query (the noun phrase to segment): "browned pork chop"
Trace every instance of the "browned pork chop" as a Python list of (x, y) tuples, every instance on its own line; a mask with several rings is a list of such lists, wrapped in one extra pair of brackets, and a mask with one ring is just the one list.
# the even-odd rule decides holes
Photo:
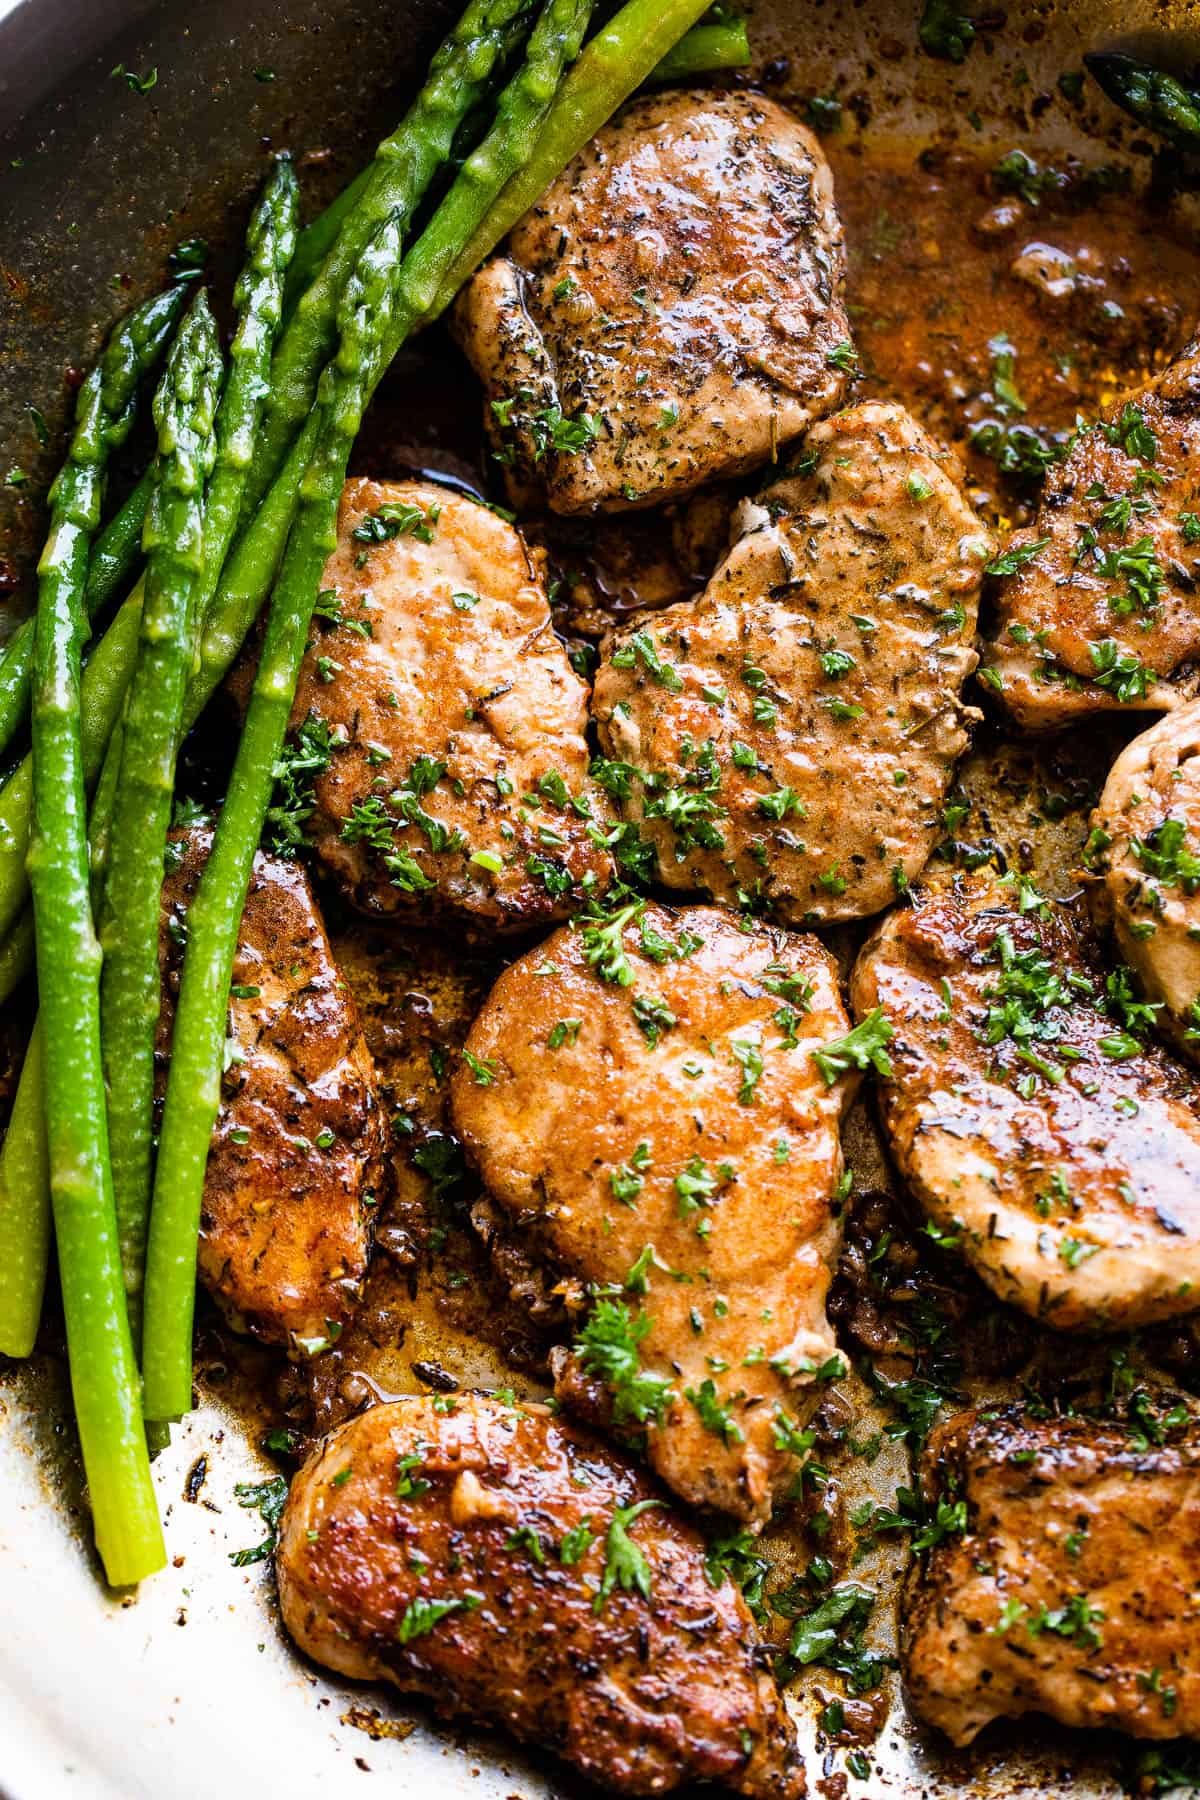
[[(353, 1315), (366, 1271), (373, 1220), (384, 1174), (385, 1122), (376, 1096), (375, 1075), (354, 1005), (335, 964), (307, 876), (297, 864), (260, 852), (256, 858), (241, 925), (229, 1010), (227, 1066), (206, 1174), (198, 1258), (199, 1277), (234, 1325), (299, 1356), (313, 1355), (337, 1339)], [(160, 941), (165, 980), (157, 1052), (161, 1088), (165, 1086), (174, 1008), (189, 906), (213, 840), (210, 827), (197, 827), (170, 838)]]
[(761, 928), (747, 931), (721, 910), (696, 908), (676, 913), (643, 902), (629, 906), (610, 925), (562, 929), (503, 973), (472, 1029), (450, 1090), (455, 1128), (517, 1239), (558, 1277), (569, 1307), (583, 1310), (586, 1289), (603, 1294), (557, 1372), (559, 1393), (637, 1439), (645, 1430), (650, 1464), (683, 1498), (761, 1523), (795, 1480), (807, 1445), (801, 1424), (839, 1363), (824, 1303), (841, 1231), (835, 1195), (843, 1169), (838, 1128), (855, 1079), (818, 1066), (812, 1053), (847, 1029), (832, 958), (814, 939)]
[(405, 1691), (425, 1694), (442, 1711), (502, 1725), (516, 1737), (549, 1747), (611, 1791), (630, 1794), (663, 1793), (691, 1780), (718, 1780), (755, 1800), (794, 1800), (805, 1792), (803, 1771), (781, 1696), (758, 1659), (755, 1629), (741, 1594), (728, 1578), (708, 1579), (703, 1540), (645, 1477), (588, 1434), (536, 1407), (465, 1396), (405, 1399), (376, 1407), (335, 1431), (295, 1479), (280, 1528), (277, 1568), (283, 1621), (300, 1647), (319, 1662), (355, 1679), (388, 1679)]
[(1021, 725), (1047, 729), (1096, 710), (1169, 709), (1195, 694), (1200, 677), (1195, 664), (1200, 648), (1200, 461), (1200, 339), (1193, 339), (1149, 385), (1113, 409), (1105, 421), (1082, 432), (1064, 462), (1049, 472), (1034, 525), (1015, 534), (1001, 562), (1011, 569), (1000, 590), (995, 635), (985, 658), (988, 680)]
[(641, 98), (601, 129), (514, 230), (507, 252), (483, 266), (457, 304), (456, 331), (486, 388), (491, 444), (522, 490), (540, 490), (554, 510), (569, 513), (643, 506), (769, 461), (780, 446), (839, 404), (853, 360), (843, 298), (844, 250), (829, 168), (815, 137), (782, 108), (756, 94), (675, 91)]
[(1200, 1060), (1200, 701), (1176, 709), (1132, 741), (1114, 762), (1094, 816), (1088, 863), (1104, 876), (1094, 895), (1097, 910), (1112, 926), (1121, 957), (1136, 971), (1149, 1004), (1157, 1008), (1156, 1022), (1186, 1055)]
[(1020, 902), (1017, 890), (977, 875), (890, 914), (861, 952), (852, 980), (852, 1002), (860, 1020), (879, 1008), (896, 1035), (887, 1050), (893, 1073), (882, 1085), (883, 1122), (897, 1162), (921, 1203), (997, 1294), (1050, 1325), (1065, 1330), (1116, 1329), (1168, 1318), (1200, 1307), (1200, 1128), (1191, 1083), (1159, 1050), (1138, 1041), (1145, 1022), (1126, 970), (1102, 978), (1086, 965), (1067, 917)]
[(925, 1499), (965, 1508), (965, 1531), (951, 1532), (932, 1550), (923, 1573), (914, 1572), (906, 1596), (901, 1658), (908, 1692), (916, 1711), (964, 1746), (992, 1719), (1039, 1711), (1068, 1726), (1115, 1728), (1145, 1738), (1175, 1738), (1200, 1732), (1200, 1423), (1185, 1407), (1168, 1405), (1150, 1443), (1142, 1427), (1077, 1418), (1035, 1419), (1018, 1408), (965, 1412), (938, 1429), (930, 1439), (924, 1472)]
[(877, 912), (918, 875), (941, 831), (941, 811), (971, 715), (959, 694), (975, 662), (973, 642), (977, 598), (990, 541), (928, 437), (899, 406), (871, 402), (845, 411), (809, 432), (800, 474), (777, 484), (745, 511), (743, 533), (700, 597), (631, 623), (607, 640), (593, 701), (603, 747), (615, 765), (605, 779), (654, 851), (660, 880), (798, 923), (833, 921)]
[(343, 491), (337, 548), (325, 569), (325, 591), (302, 669), (292, 716), (292, 734), (316, 745), (315, 808), (309, 826), (319, 854), (362, 911), (430, 920), (448, 917), (487, 933), (523, 929), (561, 916), (608, 879), (612, 864), (600, 838), (607, 803), (587, 780), (586, 690), (552, 628), (541, 570), (516, 530), (479, 502), (427, 484), (353, 481)]

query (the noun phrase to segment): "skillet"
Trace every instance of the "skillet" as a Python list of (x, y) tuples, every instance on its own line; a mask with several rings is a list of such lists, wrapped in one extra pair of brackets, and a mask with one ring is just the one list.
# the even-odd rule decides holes
[[(203, 1358), (202, 1404), (155, 1467), (173, 1565), (131, 1604), (104, 1592), (90, 1556), (59, 1364), (48, 1355), (0, 1379), (0, 1788), (8, 1799), (286, 1794), (296, 1800), (370, 1791), (371, 1777), (415, 1796), (538, 1796), (586, 1791), (562, 1766), (517, 1752), (508, 1742), (435, 1726), (403, 1701), (325, 1679), (288, 1649), (276, 1621), (267, 1564), (233, 1567), (228, 1554), (253, 1540), (258, 1522), (238, 1505), (233, 1488), (269, 1474), (218, 1346)], [(199, 7), (90, 0), (0, 0), (0, 364), (0, 442), (29, 484), (0, 487), (0, 592), (8, 622), (22, 615), (40, 518), (36, 500), (54, 468), (68, 396), (55, 372), (91, 361), (104, 320), (159, 279), (167, 250), (181, 239), (207, 239), (219, 275), (269, 148), (293, 148), (314, 206), (335, 190), (399, 109), (452, 10), (426, 1), (207, 0)], [(849, 145), (907, 145), (955, 139), (972, 113), (976, 141), (1001, 152), (1017, 142), (1097, 161), (1129, 149), (1142, 169), (1137, 136), (1092, 89), (1077, 108), (1047, 107), (1031, 126), (1029, 104), (1091, 48), (1122, 48), (1182, 70), (1200, 53), (1200, 5), (1137, 3), (1010, 4), (962, 67), (933, 62), (915, 51), (915, 6), (892, 0), (844, 5), (761, 0), (750, 20), (758, 70), (769, 67), (783, 103), (834, 91), (847, 97)], [(870, 1776), (828, 1794), (1111, 1796), (1128, 1790), (1129, 1749), (1025, 1721), (953, 1755), (895, 1706), (869, 1749)], [(966, 780), (997, 820), (1015, 818), (1013, 775), (1044, 786), (1095, 773), (1083, 744), (1007, 752), (983, 740)], [(502, 1365), (473, 1339), (428, 1342), (466, 1385), (507, 1379)], [(858, 1107), (847, 1151), (861, 1177), (887, 1185), (868, 1107)], [(1065, 893), (1076, 848), (1069, 827), (1046, 825), (1035, 848)], [(906, 1475), (894, 1446), (864, 1472), (882, 1501)], [(435, 419), (423, 459), (446, 472), (455, 466), (454, 430)], [(889, 1596), (900, 1566), (886, 1551), (856, 1572)], [(159, 77), (142, 97), (108, 73), (118, 64)], [(812, 1751), (809, 1787), (846, 1766)], [(453, 363), (465, 415), (476, 403), (464, 366)], [(801, 1732), (813, 1743), (812, 1706), (801, 1703)], [(46, 417), (46, 446), (29, 419), (32, 404)], [(449, 355), (439, 336), (416, 359)]]

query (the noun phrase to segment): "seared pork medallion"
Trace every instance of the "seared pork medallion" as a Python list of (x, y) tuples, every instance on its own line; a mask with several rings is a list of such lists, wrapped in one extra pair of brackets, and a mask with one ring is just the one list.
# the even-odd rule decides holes
[(598, 772), (654, 852), (659, 880), (794, 922), (829, 922), (877, 912), (919, 875), (941, 830), (941, 809), (973, 715), (959, 699), (972, 667), (976, 603), (990, 542), (930, 439), (901, 407), (871, 402), (849, 410), (810, 431), (796, 472), (744, 509), (742, 534), (702, 595), (629, 626), (609, 638), (595, 683), (594, 709), (609, 764)]
[(923, 1477), (926, 1500), (960, 1510), (961, 1535), (951, 1532), (930, 1552), (925, 1569), (910, 1578), (904, 1610), (901, 1663), (913, 1707), (963, 1746), (994, 1718), (1041, 1712), (1066, 1725), (1115, 1728), (1143, 1738), (1177, 1738), (1200, 1732), (1200, 1615), (1200, 1422), (1190, 1407), (1145, 1395), (1143, 1415), (1127, 1424), (1084, 1418), (1035, 1418), (1019, 1407), (965, 1412), (935, 1431), (929, 1443)]
[(652, 1466), (682, 1498), (761, 1524), (796, 1480), (810, 1441), (803, 1422), (840, 1362), (823, 1304), (840, 1238), (837, 1197), (843, 1171), (838, 1128), (863, 1063), (840, 1046), (848, 1026), (831, 957), (813, 938), (742, 927), (725, 912), (699, 908), (676, 912), (635, 900), (611, 918), (560, 930), (502, 974), (470, 1033), (450, 1091), (455, 1128), (527, 1257), (545, 1262), (569, 1313), (586, 1314), (570, 1353), (560, 1348), (554, 1360), (559, 1395), (645, 1446)]
[(1156, 1010), (1156, 1022), (1186, 1055), (1200, 1059), (1200, 701), (1180, 707), (1131, 742), (1114, 763), (1093, 818), (1088, 863), (1103, 874), (1103, 884), (1093, 891), (1097, 910), (1112, 926), (1121, 957), (1135, 970), (1147, 1000)]
[(319, 855), (361, 911), (425, 919), (446, 918), (490, 932), (523, 929), (561, 916), (607, 880), (612, 866), (603, 842), (606, 801), (587, 779), (586, 693), (552, 628), (541, 569), (517, 531), (481, 503), (427, 484), (351, 481), (342, 495), (338, 547), (329, 562), (292, 715), (292, 744), (309, 757), (315, 806), (308, 824)]
[(1051, 1326), (1066, 1330), (1117, 1329), (1169, 1318), (1200, 1306), (1200, 1127), (1193, 1086), (1162, 1052), (1143, 1043), (1148, 1013), (1124, 967), (1100, 976), (1085, 962), (1069, 920), (1024, 888), (977, 875), (921, 897), (911, 909), (893, 911), (862, 950), (852, 980), (852, 1001), (860, 1020), (880, 1009), (895, 1034), (887, 1050), (892, 1072), (882, 1083), (883, 1122), (899, 1167), (938, 1228), (942, 1243), (956, 1243), (995, 1293)]
[[(297, 864), (260, 852), (255, 861), (242, 921), (229, 1005), (229, 1038), (221, 1104), (207, 1165), (198, 1254), (199, 1276), (234, 1326), (300, 1356), (314, 1355), (338, 1337), (354, 1313), (366, 1271), (376, 1205), (382, 1197), (386, 1126), (376, 1095), (374, 1070), (352, 998), (339, 974), (307, 876)], [(156, 1053), (165, 1086), (187, 911), (212, 844), (208, 826), (171, 834), (159, 939), (165, 982)]]
[(843, 301), (844, 251), (828, 165), (815, 137), (791, 115), (760, 95), (673, 92), (641, 98), (595, 136), (512, 232), (507, 252), (485, 265), (459, 299), (456, 332), (485, 386), (491, 447), (520, 491), (539, 491), (556, 511), (571, 513), (645, 506), (764, 463), (810, 423), (838, 406), (855, 361)]
[(1037, 729), (1054, 727), (1090, 711), (1170, 708), (1196, 693), (1200, 622), (1195, 598), (1200, 567), (1200, 341), (1194, 338), (1149, 385), (1113, 408), (1103, 422), (1081, 431), (1067, 458), (1049, 472), (1034, 524), (1016, 533), (995, 566), (1003, 575), (995, 631), (983, 675), (1021, 725)]
[(659, 1794), (692, 1780), (718, 1780), (755, 1800), (792, 1800), (806, 1790), (790, 1723), (773, 1679), (761, 1668), (752, 1619), (736, 1586), (706, 1570), (704, 1542), (644, 1477), (590, 1435), (536, 1406), (515, 1406), (476, 1396), (405, 1399), (376, 1407), (335, 1431), (294, 1480), (280, 1529), (277, 1568), (283, 1621), (299, 1645), (318, 1662), (357, 1679), (389, 1679), (403, 1690), (428, 1695), (442, 1711), (501, 1724), (519, 1738), (547, 1746), (615, 1792)]

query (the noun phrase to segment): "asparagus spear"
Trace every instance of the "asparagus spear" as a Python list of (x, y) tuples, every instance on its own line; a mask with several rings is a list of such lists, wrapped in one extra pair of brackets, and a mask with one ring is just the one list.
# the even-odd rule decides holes
[(339, 348), (319, 384), (320, 421), (271, 607), (260, 661), (232, 775), (210, 854), (189, 911), (189, 932), (175, 1017), (171, 1064), (156, 1171), (147, 1258), (143, 1359), (147, 1418), (158, 1421), (180, 1417), (191, 1405), (191, 1358), (197, 1236), (208, 1151), (219, 1102), (231, 976), (246, 892), (270, 797), (324, 565), (337, 540), (337, 510), (350, 453), (367, 397), (380, 373), (382, 342), (394, 299), (393, 273), (400, 253), (402, 220), (398, 213), (383, 224), (362, 254), (338, 312)]
[(0, 1155), (0, 1240), (5, 1252), (0, 1258), (0, 1354), (23, 1359), (31, 1354), (40, 1320), (50, 1241), (49, 1176), (43, 1095), (43, 1049), (40, 1023), (34, 1022)]
[[(216, 461), (205, 510), (203, 568), (194, 602), (198, 613), (212, 594), (235, 525), (244, 474), (251, 455), (281, 303), (282, 278), (295, 238), (297, 187), (291, 166), (281, 161), (270, 177), (248, 231), (246, 263), (234, 297), (241, 316), (231, 346), (231, 371), (216, 419)], [(40, 1042), (33, 1038), (22, 1071), (9, 1130), (0, 1151), (0, 1349), (17, 1357), (30, 1354), (38, 1324), (50, 1236), (49, 1197), (40, 1091)], [(109, 742), (92, 804), (90, 863), (94, 902), (103, 892), (124, 735), (119, 718)], [(132, 1318), (136, 1325), (144, 1257), (145, 1205), (122, 1207), (119, 1185), (117, 1195), (123, 1265)], [(33, 917), (26, 911), (0, 949), (0, 999), (6, 998), (33, 964)], [(155, 904), (155, 952), (157, 956), (157, 897)], [(157, 1014), (157, 966), (155, 970), (155, 1018)]]
[(1084, 64), (1108, 97), (1146, 127), (1162, 136), (1181, 149), (1200, 150), (1200, 92), (1185, 86), (1171, 75), (1126, 54), (1115, 52), (1101, 52), (1084, 55)]
[(737, 17), (717, 22), (695, 25), (661, 59), (648, 78), (652, 82), (686, 80), (717, 71), (747, 67), (752, 61), (745, 17)]
[(494, 70), (522, 40), (530, 11), (530, 0), (469, 0), (465, 13), (433, 58), (427, 80), (397, 131), (381, 143), (357, 204), (351, 206), (318, 274), (298, 302), (274, 356), (263, 438), (249, 495), (251, 505), (261, 497), (310, 410), (321, 369), (333, 346), (337, 303), (364, 248), (382, 221), (398, 209), (406, 223), (430, 182), (449, 155), (457, 127), (487, 91)]
[(98, 524), (108, 452), (129, 432), (147, 323), (162, 313), (141, 308), (116, 328), (102, 362), (80, 387), (72, 447), (50, 494), (51, 528), (41, 560), (31, 715), (33, 812), (28, 861), (35, 913), (49, 1169), (74, 1404), (91, 1499), (97, 1547), (112, 1585), (134, 1583), (163, 1563), (164, 1553), (140, 1412), (136, 1369), (124, 1303), (109, 1163), (99, 1032), (99, 954), (88, 890), (84, 758), (81, 740), (80, 657), (86, 622), (83, 599), (89, 549)]
[[(80, 708), (83, 774), (86, 788), (90, 790), (96, 780), (113, 727), (120, 713), (136, 654), (141, 602), (141, 584), (119, 609), (84, 670), (80, 693)], [(0, 933), (5, 937), (12, 933), (24, 911), (29, 892), (27, 861), (33, 806), (33, 756), (26, 756), (0, 791)]]
[(158, 947), (161, 886), (185, 691), (195, 656), (197, 590), (205, 563), (205, 488), (216, 454), (214, 416), (222, 369), (220, 345), (206, 296), (200, 289), (180, 328), (153, 406), (159, 441), (143, 541), (147, 564), (138, 655), (127, 699), (100, 925), (102, 951), (101, 1024), (113, 1187), (130, 1324), (137, 1339), (145, 1229), (151, 1183), (154, 1046), (160, 1001)]
[(8, 999), (34, 967), (34, 935), (32, 909), (26, 906), (13, 929), (0, 945), (0, 1004)]
[[(96, 539), (91, 551), (84, 601), (88, 621), (97, 618), (129, 577), (140, 553), (140, 541), (148, 490), (148, 478), (143, 476), (122, 507)], [(31, 617), (18, 627), (0, 653), (0, 755), (28, 717), (34, 653), (35, 620)], [(173, 288), (159, 296), (140, 343), (140, 374), (145, 374), (154, 366), (177, 321), (184, 295), (182, 288)]]
[(203, 565), (196, 601), (198, 618), (202, 623), (208, 613), (235, 533), (266, 402), (273, 349), (281, 321), (285, 278), (297, 244), (298, 185), (290, 158), (280, 157), (276, 161), (248, 227), (244, 265), (233, 294), (237, 321), (230, 347), (230, 372), (216, 420), (216, 458), (205, 507)]
[(447, 308), (463, 284), (587, 142), (706, 10), (710, 0), (629, 0), (593, 37), (563, 81), (527, 160), (488, 208), (468, 239), (449, 263), (424, 318), (431, 321)]
[[(35, 1019), (0, 1153), (0, 1353), (21, 1359), (32, 1353), (40, 1320), (51, 1238), (51, 1205), (48, 1151), (43, 1093), (44, 1061), (40, 1022)], [(120, 761), (121, 726), (117, 723), (92, 804), (89, 851), (93, 911), (102, 882), (102, 861)], [(32, 967), (34, 940), (32, 913), (27, 913), (0, 956), (0, 967), (19, 938), (21, 955)]]
[[(235, 457), (247, 455), (255, 424), (265, 398), (271, 351), (280, 320), (283, 278), (296, 244), (297, 183), (289, 161), (279, 158), (247, 234), (249, 257), (234, 298), (244, 321), (231, 346), (231, 388), (240, 368), (246, 372), (237, 382), (243, 402), (241, 432), (231, 436), (230, 448)], [(143, 526), (151, 481), (147, 472), (97, 539), (91, 555), (85, 601), (88, 618), (93, 622), (130, 577), (140, 557)], [(0, 755), (27, 717), (33, 654), (33, 619), (17, 628), (0, 654)], [(236, 509), (224, 533), (206, 528), (206, 595), (210, 599), (238, 517)], [(224, 494), (237, 482), (238, 510), (245, 475), (231, 464), (224, 482), (215, 483), (209, 510), (215, 505), (218, 519), (225, 511)], [(174, 325), (186, 290), (178, 285), (168, 292), (174, 306), (163, 326), (157, 348), (160, 352)]]
[[(161, 847), (165, 842), (187, 681), (192, 674), (194, 639), (218, 584), (236, 524), (262, 412), (273, 344), (281, 316), (284, 275), (295, 247), (298, 188), (290, 160), (277, 160), (247, 229), (246, 259), (233, 296), (238, 319), (230, 349), (230, 373), (211, 432), (211, 393), (194, 395), (190, 405), (199, 418), (204, 468), (196, 465), (197, 442), (188, 444), (189, 491), (175, 521), (187, 538), (188, 569), (168, 566), (175, 583), (172, 639), (147, 658), (146, 637), (157, 632), (150, 613), (156, 592), (153, 553), (142, 620), (143, 649), (129, 695), (128, 763), (117, 786), (111, 833), (104, 833), (109, 870), (102, 941), (108, 957), (102, 983), (102, 1026), (109, 1090), (110, 1145), (127, 1296), (135, 1339), (138, 1332), (150, 1190), (154, 1036), (158, 1013), (158, 919), (161, 882)], [(205, 347), (210, 377), (215, 375), (219, 354), (209, 320)], [(178, 425), (165, 476), (179, 475)], [(202, 501), (202, 558), (194, 574), (189, 566), (199, 552)], [(156, 750), (157, 768), (148, 768), (147, 740)], [(206, 500), (201, 490), (208, 465), (212, 471)], [(179, 356), (188, 361), (181, 333)]]
[(299, 234), (295, 255), (288, 272), (285, 290), (285, 306), (290, 307), (315, 279), (326, 257), (336, 241), (349, 214), (357, 206), (374, 174), (374, 164), (369, 164), (357, 174), (316, 219), (310, 222)]
[(549, 113), (565, 67), (576, 58), (592, 10), (592, 0), (547, 0), (528, 43), (527, 59), (499, 96), (492, 128), (464, 163), (454, 183), (419, 240), (404, 258), (385, 344), (383, 367), (390, 363), (407, 337), (431, 312), (451, 268), (460, 260), (462, 247), (489, 220), (497, 202), (512, 177), (525, 167)]

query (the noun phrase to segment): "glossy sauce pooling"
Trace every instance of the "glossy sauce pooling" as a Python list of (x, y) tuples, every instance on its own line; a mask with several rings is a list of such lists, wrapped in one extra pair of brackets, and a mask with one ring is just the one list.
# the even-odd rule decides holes
[(1036, 482), (999, 480), (996, 460), (968, 443), (980, 425), (1032, 427), (1049, 443), (1164, 363), (1183, 341), (1195, 318), (1200, 287), (1200, 249), (1187, 243), (1168, 216), (1131, 192), (1107, 191), (1113, 174), (1097, 161), (1056, 190), (1044, 162), (1031, 174), (1007, 156), (899, 146), (887, 151), (840, 143), (836, 134), (826, 139), (847, 246), (849, 315), (868, 393), (904, 401), (934, 434), (966, 451), (973, 496), (986, 512), (1021, 518), (1020, 497), (1036, 494)]

